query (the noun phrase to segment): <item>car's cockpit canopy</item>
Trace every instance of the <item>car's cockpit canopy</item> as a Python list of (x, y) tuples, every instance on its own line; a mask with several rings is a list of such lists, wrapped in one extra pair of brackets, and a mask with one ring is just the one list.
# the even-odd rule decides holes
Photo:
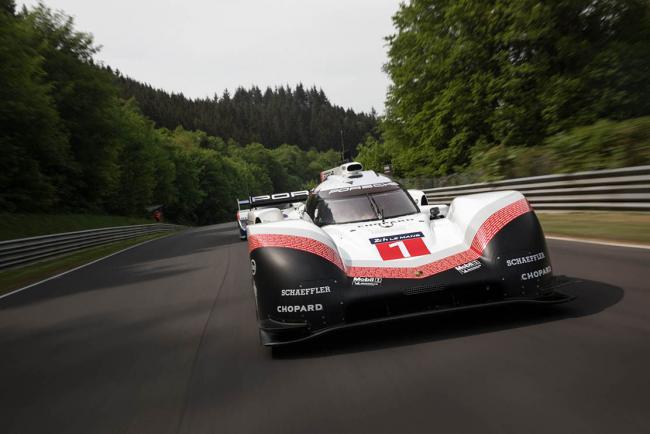
[(305, 206), (305, 211), (316, 225), (320, 226), (388, 219), (418, 213), (419, 209), (409, 194), (397, 182), (386, 182), (384, 183), (352, 186), (319, 191), (310, 195)]

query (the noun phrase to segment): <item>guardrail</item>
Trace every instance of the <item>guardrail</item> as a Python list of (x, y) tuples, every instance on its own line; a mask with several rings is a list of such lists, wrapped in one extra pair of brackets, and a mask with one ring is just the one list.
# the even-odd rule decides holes
[(517, 190), (523, 193), (536, 210), (595, 210), (650, 211), (650, 166), (638, 166), (627, 168), (530, 177), (491, 182), (426, 189), (423, 190), (429, 203), (450, 203), (455, 197), (468, 194), (505, 190)]
[(165, 231), (178, 230), (181, 226), (169, 224), (146, 224), (96, 229), (40, 236), (10, 240), (0, 242), (0, 269), (36, 262), (49, 257), (61, 255), (94, 246), (136, 237), (147, 234)]

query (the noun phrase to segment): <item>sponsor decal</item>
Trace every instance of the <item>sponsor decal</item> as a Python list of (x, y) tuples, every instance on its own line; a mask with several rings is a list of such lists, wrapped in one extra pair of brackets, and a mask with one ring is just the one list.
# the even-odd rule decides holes
[(276, 200), (293, 198), (309, 196), (309, 192), (305, 190), (306, 191), (298, 191), (282, 193), (279, 193), (271, 195), (263, 195), (259, 196), (251, 197), (251, 203), (270, 200)]
[(373, 238), (369, 239), (370, 243), (375, 245), (380, 255), (383, 260), (391, 260), (426, 255), (430, 253), (423, 240), (424, 236), (422, 232), (415, 232), (411, 233), (401, 234)]
[[(415, 218), (408, 217), (406, 218), (391, 218), (390, 223), (392, 224), (417, 221), (416, 220)], [(368, 227), (381, 226), (383, 222), (379, 221), (373, 221), (375, 222), (367, 223), (360, 223), (356, 226), (360, 228), (364, 227)]]
[(382, 283), (382, 278), (380, 277), (354, 277), (353, 280), (353, 285), (360, 286), (377, 286)]
[(285, 289), (281, 289), (281, 296), (302, 296), (322, 294), (331, 292), (330, 286), (322, 286), (318, 287), (307, 288)]
[(251, 271), (253, 276), (255, 276), (256, 272), (256, 261), (253, 259), (251, 259)]
[(456, 270), (461, 274), (466, 274), (470, 272), (478, 269), (481, 268), (481, 264), (478, 260), (474, 260), (469, 262), (455, 267)]
[(381, 183), (362, 185), (347, 187), (338, 188), (329, 190), (326, 190), (327, 193), (332, 194), (340, 193), (358, 190), (363, 190), (377, 188), (392, 186), (399, 186), (399, 184), (395, 182), (384, 182), (386, 183)]
[(536, 262), (546, 258), (544, 252), (540, 252), (535, 254), (527, 256), (509, 259), (507, 259), (506, 263), (507, 267), (515, 266), (533, 262)]
[(545, 267), (545, 268), (521, 274), (521, 280), (529, 280), (541, 277), (552, 272), (551, 266), (550, 266)]
[(306, 305), (281, 305), (277, 306), (277, 313), (291, 313), (306, 312), (310, 312), (323, 311), (323, 304), (308, 304)]
[(414, 232), (412, 233), (402, 234), (387, 236), (372, 238), (369, 241), (373, 244), (400, 241), (416, 238), (420, 238), (424, 237), (423, 232)]

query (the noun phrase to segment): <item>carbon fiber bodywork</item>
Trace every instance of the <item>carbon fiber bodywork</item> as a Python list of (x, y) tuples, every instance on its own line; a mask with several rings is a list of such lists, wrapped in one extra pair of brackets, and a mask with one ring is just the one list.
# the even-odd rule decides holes
[(350, 277), (338, 266), (320, 256), (304, 251), (280, 247), (265, 247), (251, 251), (261, 342), (266, 345), (276, 345), (304, 340), (340, 328), (452, 310), (465, 309), (481, 306), (516, 302), (559, 303), (572, 299), (556, 291), (562, 282), (554, 277), (542, 230), (534, 212), (529, 212), (514, 219), (499, 231), (487, 245), (479, 259), (428, 277), (403, 279)]

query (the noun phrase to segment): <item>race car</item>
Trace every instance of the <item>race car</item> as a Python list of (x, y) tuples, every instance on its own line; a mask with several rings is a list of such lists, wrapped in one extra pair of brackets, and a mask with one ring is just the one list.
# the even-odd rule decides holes
[(533, 210), (521, 193), (514, 191), (500, 191), (456, 197), (450, 205), (418, 205), (410, 194), (398, 183), (373, 171), (364, 171), (360, 163), (348, 163), (324, 173), (322, 183), (310, 192), (299, 219), (280, 219), (248, 227), (248, 246), (261, 341), (265, 345), (277, 345), (298, 342), (341, 328), (459, 309), (516, 302), (539, 303), (556, 303), (571, 300), (556, 289), (563, 283), (554, 276), (542, 229)]
[(269, 195), (253, 196), (246, 200), (241, 200), (237, 199), (238, 209), (236, 216), (237, 224), (241, 240), (247, 240), (247, 234), (246, 230), (249, 225), (265, 222), (300, 218), (305, 201), (309, 195), (309, 191), (293, 191), (295, 192), (280, 193)]

